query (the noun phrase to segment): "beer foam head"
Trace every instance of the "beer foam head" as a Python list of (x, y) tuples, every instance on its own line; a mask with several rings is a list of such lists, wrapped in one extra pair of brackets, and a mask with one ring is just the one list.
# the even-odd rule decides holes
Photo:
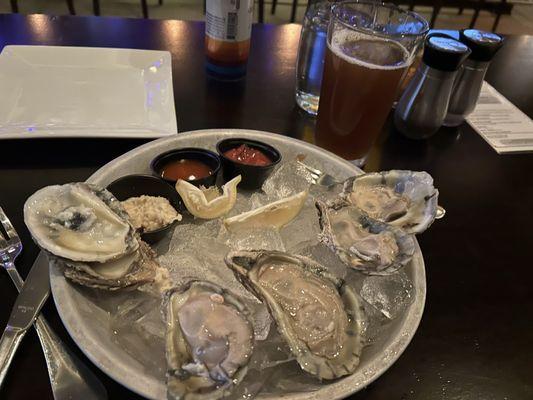
[(403, 68), (409, 66), (409, 52), (400, 44), (394, 41), (374, 36), (368, 35), (348, 29), (338, 29), (332, 33), (331, 43), (328, 42), (328, 46), (335, 55), (349, 63), (354, 64), (371, 69), (377, 69), (390, 70)]

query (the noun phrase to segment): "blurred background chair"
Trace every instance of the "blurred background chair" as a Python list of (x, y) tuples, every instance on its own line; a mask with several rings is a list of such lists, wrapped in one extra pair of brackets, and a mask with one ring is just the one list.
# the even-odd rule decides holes
[[(494, 14), (494, 22), (492, 26), (492, 31), (496, 30), (502, 14), (511, 14), (513, 5), (504, 0), (496, 0), (492, 1), (482, 0), (388, 0), (400, 6), (407, 6), (411, 11), (417, 6), (428, 7), (432, 9), (430, 16), (430, 25), (433, 29), (439, 14), (444, 7), (449, 7), (458, 8), (458, 15), (462, 15), (465, 9), (474, 10), (468, 27), (474, 27), (479, 17), (480, 11), (487, 11)], [(307, 1), (301, 2), (297, 0), (292, 0), (289, 22), (295, 22), (298, 7), (307, 7)], [(278, 0), (272, 0), (271, 9), (271, 14), (275, 15), (278, 4)]]
[[(75, 9), (74, 6), (74, 0), (66, 0), (67, 7), (70, 15), (76, 15)], [(17, 13), (19, 12), (18, 1), (19, 0), (10, 0), (11, 10), (12, 13)]]
[[(147, 0), (140, 0), (140, 2), (142, 13), (143, 18), (149, 18), (149, 16)], [(93, 0), (93, 12), (95, 16), (99, 16), (101, 15), (100, 8), (100, 0)], [(158, 4), (159, 6), (163, 5), (163, 0), (158, 0)], [(72, 1), (74, 0), (69, 0)]]
[[(295, 22), (296, 15), (298, 4), (298, 0), (292, 0), (291, 7), (290, 17), (290, 21), (291, 23)], [(273, 16), (276, 12), (277, 4), (277, 0), (272, 0), (271, 9), (271, 13)], [(305, 1), (305, 8), (307, 5), (307, 1)]]
[[(501, 33), (518, 33), (533, 34), (533, 0), (384, 0), (394, 2), (402, 7), (414, 10), (422, 15), (430, 22), (431, 26), (440, 29), (459, 29), (467, 27), (474, 27), (485, 30), (496, 30)], [(205, 13), (205, 0), (163, 0), (137, 0), (0, 0), (0, 12), (17, 12), (29, 14), (38, 13), (59, 15), (64, 14), (117, 16), (168, 19), (203, 20)], [(302, 22), (308, 0), (255, 0), (255, 18), (257, 22), (275, 23)], [(266, 6), (269, 12), (265, 13)]]
[(429, 21), (431, 28), (434, 28), (439, 14), (444, 7), (458, 9), (458, 15), (462, 15), (465, 9), (473, 11), (468, 27), (473, 28), (478, 20), (481, 11), (487, 11), (494, 17), (494, 21), (492, 25), (492, 31), (496, 30), (500, 20), (501, 16), (505, 14), (510, 15), (513, 7), (507, 0), (495, 0), (491, 1), (483, 0), (393, 0), (392, 2), (400, 6), (408, 6), (411, 11), (417, 6), (429, 7), (432, 8), (431, 16)]

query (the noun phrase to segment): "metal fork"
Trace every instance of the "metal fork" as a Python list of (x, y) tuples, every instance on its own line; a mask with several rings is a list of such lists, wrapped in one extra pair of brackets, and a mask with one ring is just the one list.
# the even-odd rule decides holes
[[(332, 176), (326, 173), (310, 166), (306, 164), (299, 160), (295, 161), (309, 172), (313, 184), (329, 187), (341, 183)], [(437, 206), (437, 210), (436, 214), (435, 219), (440, 219), (444, 217), (446, 211), (442, 206)]]
[[(34, 325), (41, 343), (46, 361), (53, 394), (55, 400), (82, 399), (107, 399), (107, 393), (103, 385), (96, 377), (74, 354), (69, 351), (53, 331), (41, 314), (35, 320)], [(7, 234), (6, 238), (0, 231), (0, 265), (4, 267), (11, 278), (18, 291), (20, 291), (24, 283), (14, 264), (15, 259), (22, 251), (22, 244), (13, 226), (0, 206), (0, 222)]]
[(329, 187), (340, 183), (339, 181), (335, 179), (332, 175), (330, 175), (312, 167), (311, 167), (299, 160), (295, 161), (309, 173), (313, 183), (317, 185), (325, 186)]

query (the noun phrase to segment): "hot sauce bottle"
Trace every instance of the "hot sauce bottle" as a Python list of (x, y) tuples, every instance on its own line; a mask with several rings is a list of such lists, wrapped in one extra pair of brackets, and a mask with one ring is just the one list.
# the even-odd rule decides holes
[(242, 78), (246, 73), (246, 66), (248, 58), (250, 45), (251, 28), (253, 17), (253, 0), (207, 0), (206, 7), (206, 25), (205, 44), (207, 61), (206, 66), (209, 74), (220, 79), (230, 80)]

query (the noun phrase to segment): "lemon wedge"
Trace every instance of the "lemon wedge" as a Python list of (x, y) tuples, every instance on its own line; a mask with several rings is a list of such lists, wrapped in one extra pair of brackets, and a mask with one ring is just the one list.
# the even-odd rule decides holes
[(241, 229), (260, 228), (271, 228), (278, 229), (285, 225), (295, 218), (300, 212), (308, 195), (308, 191), (303, 191), (294, 195), (274, 202), (255, 209), (224, 220), (224, 224), (228, 230), (233, 231)]
[(239, 175), (222, 186), (222, 195), (215, 189), (211, 188), (207, 189), (200, 189), (185, 180), (178, 180), (175, 187), (182, 199), (188, 211), (196, 217), (204, 219), (212, 219), (217, 218), (225, 214), (231, 210), (235, 204), (237, 197), (237, 185), (241, 180), (241, 176)]

